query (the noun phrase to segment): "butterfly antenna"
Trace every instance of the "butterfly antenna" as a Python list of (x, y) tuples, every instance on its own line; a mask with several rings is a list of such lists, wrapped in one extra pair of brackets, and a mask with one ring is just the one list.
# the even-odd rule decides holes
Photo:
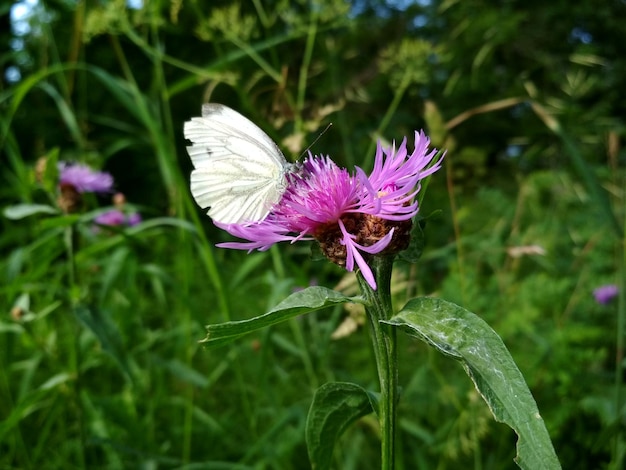
[(297, 160), (301, 160), (304, 155), (310, 150), (312, 146), (314, 146), (321, 137), (333, 126), (332, 122), (326, 126), (326, 127), (315, 139), (302, 153)]

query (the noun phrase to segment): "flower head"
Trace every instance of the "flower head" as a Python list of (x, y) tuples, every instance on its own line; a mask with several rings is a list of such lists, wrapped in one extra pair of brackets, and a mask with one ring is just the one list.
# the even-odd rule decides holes
[(113, 209), (102, 213), (95, 217), (94, 222), (99, 225), (112, 226), (126, 226), (130, 227), (138, 224), (141, 222), (141, 218), (140, 214), (136, 212), (126, 213), (118, 209)]
[(137, 225), (142, 222), (142, 218), (140, 214), (138, 212), (134, 212), (129, 214), (128, 213), (126, 220), (126, 224), (129, 226), (133, 226)]
[(59, 162), (59, 182), (61, 186), (70, 186), (78, 193), (92, 192), (99, 193), (106, 193), (111, 191), (113, 187), (113, 178), (109, 173), (96, 171), (85, 165), (81, 164), (70, 164), (66, 162)]
[(94, 222), (99, 225), (114, 226), (127, 226), (129, 227), (137, 225), (142, 221), (141, 215), (139, 213), (128, 208), (126, 202), (126, 198), (124, 194), (120, 192), (113, 194), (112, 201), (115, 208), (104, 212), (95, 217)]
[(139, 213), (133, 212), (135, 213), (126, 214), (120, 210), (114, 209), (103, 213), (97, 216), (94, 220), (98, 224), (111, 226), (122, 225), (133, 226), (139, 224), (141, 221), (141, 217)]
[(617, 285), (611, 284), (608, 285), (604, 285), (594, 289), (593, 294), (597, 303), (604, 305), (607, 304), (613, 300), (617, 296), (619, 292)]
[(419, 191), (419, 181), (441, 168), (441, 158), (432, 164), (438, 152), (434, 149), (428, 152), (429, 140), (423, 132), (415, 132), (415, 150), (408, 154), (405, 138), (398, 149), (394, 146), (385, 149), (378, 143), (373, 172), (368, 176), (358, 166), (354, 175), (339, 167), (328, 157), (315, 157), (310, 155), (294, 172), (287, 174), (287, 188), (279, 203), (274, 206), (268, 216), (260, 222), (248, 224), (215, 224), (233, 235), (250, 241), (224, 243), (217, 245), (225, 248), (266, 250), (273, 244), (281, 241), (316, 240), (322, 251), (331, 261), (351, 271), (357, 266), (371, 287), (376, 289), (376, 283), (372, 272), (367, 263), (369, 256), (377, 254), (393, 254), (407, 248), (410, 240), (411, 220), (418, 212), (419, 208), (415, 197)]

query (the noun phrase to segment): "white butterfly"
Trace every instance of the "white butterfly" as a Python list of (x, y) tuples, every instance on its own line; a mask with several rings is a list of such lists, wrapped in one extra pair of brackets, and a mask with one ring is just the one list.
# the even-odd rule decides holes
[(193, 143), (187, 149), (195, 169), (191, 172), (191, 192), (198, 205), (203, 208), (209, 208), (208, 214), (214, 221), (230, 224), (261, 221), (266, 217), (274, 204), (278, 203), (286, 189), (286, 172), (291, 168), (280, 150), (270, 137), (257, 126), (241, 114), (221, 104), (210, 103), (202, 105), (202, 117), (196, 117), (184, 123), (184, 136)]

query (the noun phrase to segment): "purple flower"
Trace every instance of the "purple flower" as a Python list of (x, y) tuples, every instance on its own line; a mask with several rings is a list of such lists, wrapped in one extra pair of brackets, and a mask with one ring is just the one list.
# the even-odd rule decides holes
[(617, 296), (619, 291), (617, 286), (613, 284), (604, 285), (594, 289), (593, 294), (595, 298), (596, 302), (603, 305), (608, 304), (611, 300)]
[(134, 226), (139, 224), (142, 220), (141, 215), (137, 212), (135, 212), (128, 215), (126, 222), (129, 226)]
[(132, 226), (136, 225), (141, 222), (141, 217), (139, 213), (132, 213), (127, 215), (124, 212), (117, 209), (113, 209), (103, 213), (97, 216), (94, 220), (94, 222), (101, 225), (114, 226), (122, 226), (120, 225)]
[(441, 168), (441, 158), (432, 164), (438, 152), (435, 148), (428, 153), (429, 139), (423, 132), (415, 132), (415, 149), (410, 155), (407, 150), (405, 137), (398, 149), (394, 146), (384, 149), (378, 142), (373, 172), (368, 177), (363, 170), (357, 167), (354, 175), (339, 167), (328, 157), (309, 156), (295, 171), (286, 175), (288, 186), (281, 200), (264, 220), (249, 224), (215, 224), (231, 234), (250, 241), (222, 243), (217, 246), (235, 249), (266, 250), (273, 244), (281, 241), (316, 240), (324, 254), (332, 261), (350, 271), (354, 270), (356, 264), (371, 287), (376, 289), (376, 283), (372, 272), (367, 263), (367, 257), (376, 254), (392, 254), (407, 248), (410, 240), (411, 220), (418, 212), (419, 208), (415, 197), (420, 190), (419, 181)]
[(91, 192), (104, 193), (112, 191), (113, 185), (113, 177), (108, 173), (95, 171), (86, 165), (80, 164), (70, 164), (66, 162), (59, 162), (59, 170), (60, 174), (59, 179), (61, 186), (67, 185), (72, 187), (79, 193)]

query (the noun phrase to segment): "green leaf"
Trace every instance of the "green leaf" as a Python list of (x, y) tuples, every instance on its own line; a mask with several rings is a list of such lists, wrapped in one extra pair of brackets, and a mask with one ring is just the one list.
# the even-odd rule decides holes
[(152, 360), (162, 366), (178, 379), (182, 381), (193, 385), (199, 388), (205, 388), (209, 385), (209, 381), (205, 375), (200, 373), (187, 364), (177, 359), (173, 359), (166, 361), (161, 361), (157, 356)]
[(105, 314), (101, 310), (93, 308), (89, 308), (83, 305), (78, 305), (73, 311), (78, 320), (84, 325), (97, 337), (101, 344), (103, 349), (110, 354), (125, 375), (132, 380), (133, 376), (127, 354), (123, 344), (121, 335), (114, 322)]
[(516, 462), (520, 468), (533, 470), (542, 469), (557, 469), (561, 468), (544, 423), (540, 415), (535, 401), (523, 377), (501, 339), (494, 330), (476, 315), (457, 305), (440, 299), (430, 298), (418, 298), (410, 301), (400, 312), (385, 323), (401, 327), (410, 334), (430, 344), (443, 353), (460, 361), (497, 421), (505, 423), (515, 430), (518, 436)]
[(59, 213), (58, 209), (48, 205), (40, 204), (17, 204), (17, 205), (6, 207), (3, 211), (3, 215), (7, 218), (13, 220), (17, 220), (28, 217), (32, 215), (39, 214), (57, 214)]
[(376, 396), (372, 393), (355, 384), (338, 382), (322, 385), (316, 392), (308, 414), (306, 426), (306, 437), (307, 447), (312, 468), (316, 470), (324, 470), (330, 468), (334, 444), (349, 425), (359, 418), (368, 414), (375, 410), (377, 402)]
[(425, 243), (424, 229), (426, 225), (426, 218), (422, 217), (418, 214), (413, 222), (410, 239), (409, 247), (405, 250), (399, 253), (399, 258), (411, 263), (416, 263), (422, 255), (423, 250)]
[(425, 242), (425, 233), (424, 231), (428, 221), (441, 216), (442, 212), (441, 210), (436, 210), (426, 216), (419, 214), (414, 218), (412, 227), (409, 247), (405, 250), (399, 253), (399, 258), (410, 263), (416, 263), (421, 258)]
[(609, 194), (586, 161), (580, 145), (567, 133), (561, 124), (552, 113), (546, 110), (545, 106), (534, 100), (530, 102), (532, 108), (537, 115), (545, 124), (550, 129), (561, 139), (566, 150), (565, 155), (570, 158), (573, 167), (587, 188), (592, 199), (606, 220), (612, 227), (619, 238), (623, 236), (623, 230), (613, 210)]
[(45, 409), (47, 401), (45, 399), (48, 391), (41, 388), (31, 392), (20, 398), (17, 403), (13, 403), (3, 415), (3, 418), (0, 422), (0, 442), (7, 442), (7, 437), (17, 428), (24, 423), (25, 418), (43, 408)]
[(202, 341), (210, 347), (219, 346), (230, 342), (240, 337), (259, 329), (282, 322), (298, 315), (312, 312), (331, 305), (354, 301), (355, 299), (327, 288), (315, 286), (294, 293), (268, 312), (260, 316), (248, 320), (234, 321), (207, 326), (207, 337)]

